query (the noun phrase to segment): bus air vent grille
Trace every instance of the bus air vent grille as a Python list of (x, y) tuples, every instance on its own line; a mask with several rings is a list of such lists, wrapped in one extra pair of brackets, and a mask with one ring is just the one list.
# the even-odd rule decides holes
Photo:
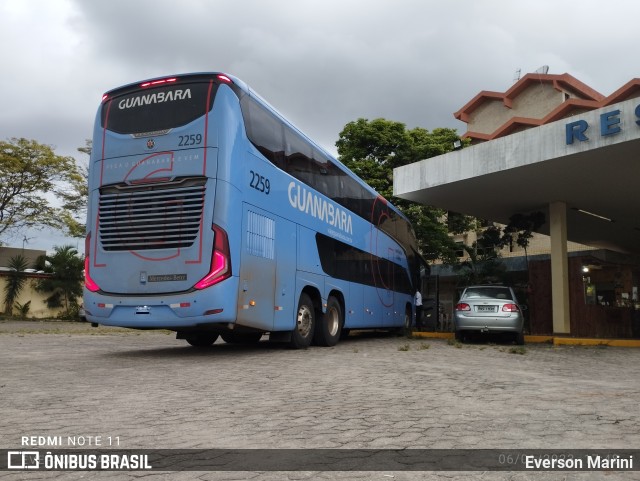
[(99, 213), (99, 230), (101, 246), (107, 251), (141, 251), (145, 250), (187, 248), (193, 245), (200, 231), (205, 194), (205, 179), (191, 179), (186, 181), (170, 182), (153, 186), (134, 186), (122, 185), (103, 187), (100, 192)]

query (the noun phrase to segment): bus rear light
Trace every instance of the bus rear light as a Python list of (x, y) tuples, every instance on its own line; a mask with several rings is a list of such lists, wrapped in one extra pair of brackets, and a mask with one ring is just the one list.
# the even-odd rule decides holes
[(140, 87), (145, 88), (147, 87), (160, 85), (168, 83), (172, 83), (177, 81), (177, 78), (168, 78), (166, 79), (161, 79), (153, 81), (147, 82), (141, 84)]
[(216, 309), (208, 310), (204, 312), (204, 315), (210, 315), (219, 314), (223, 312), (223, 310), (222, 308), (218, 308)]
[(222, 75), (218, 75), (217, 78), (221, 81), (225, 82), (226, 83), (232, 83), (232, 81), (228, 76), (224, 75), (220, 74)]
[(89, 233), (85, 240), (85, 261), (84, 266), (85, 282), (85, 286), (89, 291), (94, 292), (99, 291), (100, 288), (91, 277), (90, 272), (90, 251), (91, 233)]
[(187, 308), (191, 306), (191, 303), (189, 302), (183, 302), (179, 303), (173, 303), (169, 305), (172, 308)]
[(225, 231), (221, 228), (214, 224), (212, 228), (214, 232), (214, 249), (212, 254), (212, 258), (210, 270), (208, 274), (194, 285), (194, 289), (205, 289), (226, 279), (231, 276), (231, 264), (228, 237)]

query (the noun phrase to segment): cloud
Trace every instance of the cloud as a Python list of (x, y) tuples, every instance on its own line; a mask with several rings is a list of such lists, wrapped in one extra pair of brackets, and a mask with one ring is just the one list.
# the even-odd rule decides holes
[(438, 127), (453, 127), (464, 133), (466, 126), (452, 115), (481, 90), (504, 91), (510, 87), (519, 68), (522, 75), (549, 64), (551, 74), (568, 72), (606, 96), (637, 75), (637, 68), (629, 53), (637, 42), (636, 20), (640, 15), (640, 3), (630, 0), (605, 3), (593, 0), (515, 2), (511, 0), (462, 1), (408, 0), (304, 0), (184, 0), (175, 3), (164, 0), (124, 0), (96, 1), (74, 0), (5, 0), (0, 3), (0, 40), (4, 75), (0, 77), (0, 138), (22, 136), (55, 146), (57, 153), (84, 158), (76, 150), (91, 134), (94, 117), (103, 93), (117, 86), (148, 78), (193, 71), (226, 71), (244, 80), (309, 136), (331, 151), (345, 123), (357, 119), (382, 117), (431, 130)]

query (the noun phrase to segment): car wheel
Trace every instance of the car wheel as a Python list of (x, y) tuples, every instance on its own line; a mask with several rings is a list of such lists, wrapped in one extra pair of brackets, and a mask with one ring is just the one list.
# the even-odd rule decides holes
[(515, 334), (515, 343), (518, 345), (524, 345), (525, 343), (524, 334), (522, 331)]

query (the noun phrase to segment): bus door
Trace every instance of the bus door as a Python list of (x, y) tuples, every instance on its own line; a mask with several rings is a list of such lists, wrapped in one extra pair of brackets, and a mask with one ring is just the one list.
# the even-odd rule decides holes
[(243, 204), (241, 261), (238, 303), (238, 324), (269, 331), (273, 330), (274, 312), (274, 303), (276, 268), (276, 222), (275, 217), (249, 204)]
[(279, 331), (284, 330), (291, 330), (293, 327), (294, 316), (292, 314), (297, 307), (295, 298), (296, 290), (297, 244), (297, 239), (296, 235), (297, 229), (295, 223), (277, 217), (276, 228), (277, 232), (276, 251), (276, 262), (275, 287), (273, 303), (274, 315), (273, 330)]

